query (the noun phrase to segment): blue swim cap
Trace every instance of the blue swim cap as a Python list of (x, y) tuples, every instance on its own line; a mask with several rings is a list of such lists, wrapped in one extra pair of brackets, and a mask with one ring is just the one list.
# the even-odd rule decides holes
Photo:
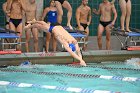
[(31, 62), (27, 61), (25, 61), (21, 63), (20, 66), (24, 66), (31, 65)]
[(76, 50), (75, 45), (71, 43), (70, 45), (69, 43), (69, 46), (72, 50), (74, 52)]

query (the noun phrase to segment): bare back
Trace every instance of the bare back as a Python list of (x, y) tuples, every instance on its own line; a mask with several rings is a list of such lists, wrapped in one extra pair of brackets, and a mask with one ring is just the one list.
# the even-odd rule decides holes
[(79, 6), (77, 10), (79, 11), (80, 15), (80, 20), (79, 18), (80, 22), (81, 23), (87, 23), (88, 21), (88, 16), (90, 12), (90, 7), (89, 6), (85, 6), (81, 5), (82, 6)]
[(106, 22), (111, 21), (112, 11), (113, 5), (109, 2), (106, 4), (102, 3), (101, 5), (100, 3), (100, 13), (101, 15), (100, 20)]
[(10, 17), (10, 18), (17, 19), (22, 19), (22, 7), (19, 1), (17, 0), (13, 0), (12, 4), (11, 4)]
[[(54, 33), (57, 39), (58, 40), (62, 43), (69, 42), (76, 42), (75, 38), (70, 35), (63, 27), (59, 26), (55, 26), (53, 29), (53, 33)], [(59, 29), (59, 30), (58, 31), (58, 29)]]

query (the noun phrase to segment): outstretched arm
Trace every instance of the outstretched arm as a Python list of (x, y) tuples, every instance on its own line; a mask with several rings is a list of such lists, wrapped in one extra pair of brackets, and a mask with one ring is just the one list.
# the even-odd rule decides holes
[[(78, 55), (74, 52), (72, 51), (68, 44), (69, 43), (63, 43), (64, 47), (70, 54), (70, 55), (80, 61), (80, 65), (86, 66), (86, 64), (84, 60), (83, 61), (80, 51), (79, 47), (77, 50), (76, 48), (76, 53), (77, 51)], [(76, 47), (77, 49), (77, 45), (75, 45)]]
[(36, 27), (37, 28), (42, 30), (40, 31), (48, 32), (48, 30), (50, 27), (50, 23), (47, 23), (43, 21), (39, 21), (33, 20), (34, 21), (30, 21), (28, 25), (24, 27), (25, 30), (28, 29)]

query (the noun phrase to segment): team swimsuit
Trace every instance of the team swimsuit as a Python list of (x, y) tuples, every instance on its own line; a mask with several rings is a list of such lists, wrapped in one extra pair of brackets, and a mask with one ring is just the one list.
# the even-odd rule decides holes
[[(80, 23), (80, 24), (84, 29), (85, 30), (88, 26), (88, 25), (84, 23)], [(76, 26), (78, 26), (77, 24)]]
[(100, 24), (104, 27), (108, 26), (112, 21), (104, 22), (105, 21), (100, 21)]
[(22, 19), (16, 19), (10, 18), (9, 22), (13, 23), (16, 28), (17, 28), (20, 23), (22, 23)]

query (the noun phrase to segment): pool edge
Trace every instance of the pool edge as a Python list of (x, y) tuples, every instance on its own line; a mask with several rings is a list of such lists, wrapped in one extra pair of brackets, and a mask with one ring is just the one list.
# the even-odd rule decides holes
[[(19, 55), (13, 54), (4, 55), (0, 55), (0, 65), (17, 65), (21, 63), (21, 62), (28, 61), (32, 62), (34, 64), (67, 64), (73, 62), (73, 60), (73, 58), (68, 54), (70, 53), (65, 52), (49, 53), (39, 52), (37, 53), (33, 52), (31, 53), (23, 53)], [(83, 58), (87, 63), (91, 62), (95, 62), (110, 61), (122, 61), (132, 58), (140, 58), (140, 51), (127, 51), (125, 50), (121, 51), (123, 50), (118, 51), (112, 50), (94, 50), (90, 51), (92, 50), (84, 52), (83, 53)], [(76, 60), (74, 60), (74, 61), (78, 61)]]

